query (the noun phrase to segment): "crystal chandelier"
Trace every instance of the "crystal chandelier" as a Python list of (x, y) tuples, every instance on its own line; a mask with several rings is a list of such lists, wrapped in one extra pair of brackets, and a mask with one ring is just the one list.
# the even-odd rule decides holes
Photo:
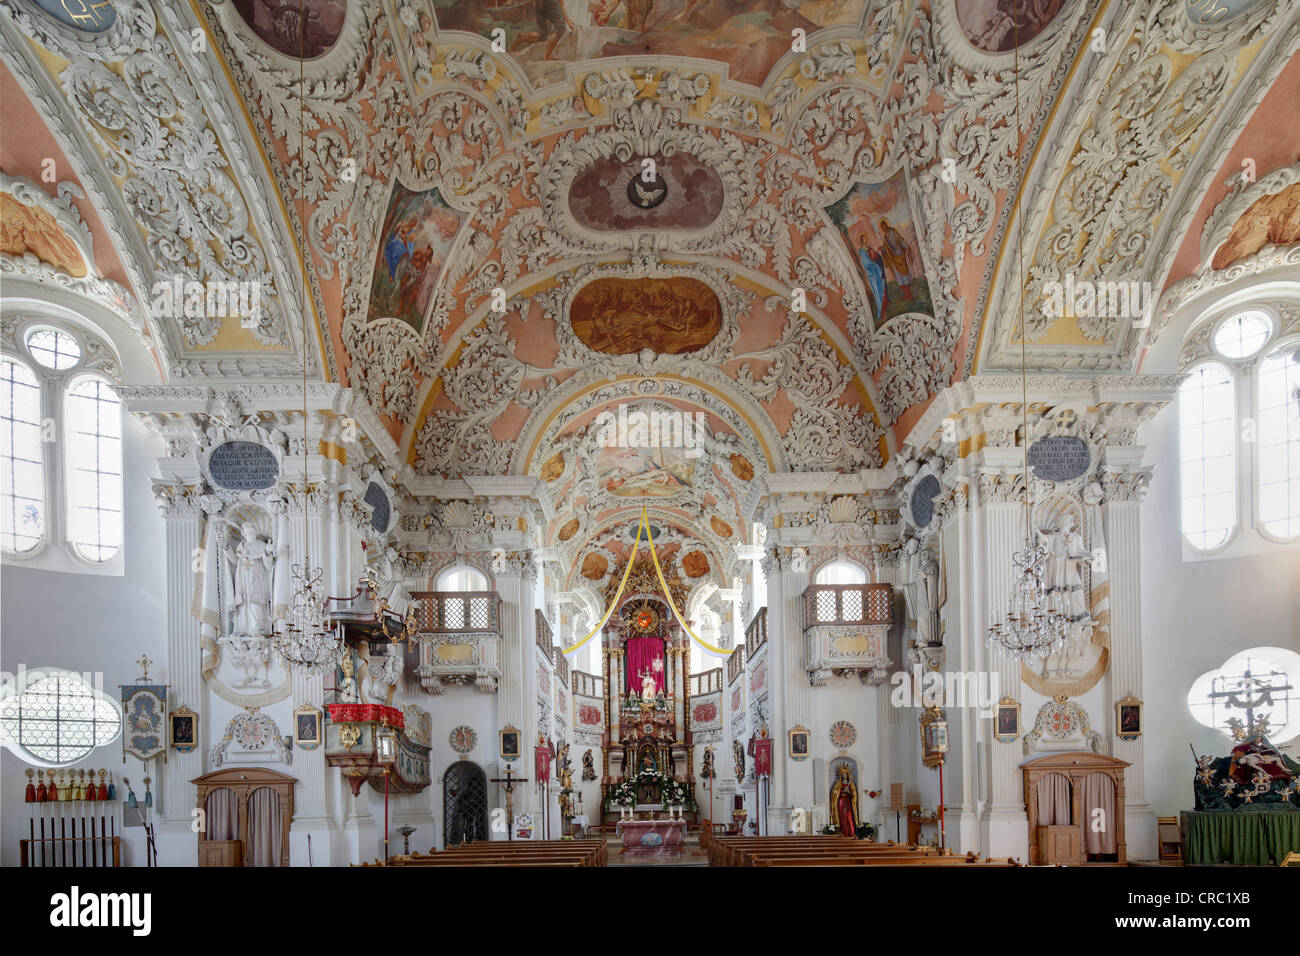
[[(1018, 303), (1022, 357), (1022, 418), (1021, 445), (1024, 450), (1023, 492), (1024, 496), (1026, 538), (1024, 547), (1013, 555), (1013, 581), (1007, 615), (1000, 621), (994, 614), (988, 632), (988, 640), (1009, 657), (1028, 662), (1038, 661), (1063, 648), (1072, 628), (1069, 618), (1048, 593), (1044, 580), (1048, 551), (1031, 543), (1032, 521), (1028, 467), (1028, 413), (1024, 315), (1023, 202), (1017, 202), (1020, 221), (1017, 237), (1018, 244), (1019, 290)], [(1015, 51), (1015, 132), (1017, 136), (1016, 167), (1019, 172), (1021, 155), (1018, 80), (1018, 25), (1013, 43)]]
[(990, 641), (1010, 657), (1029, 662), (1038, 661), (1062, 649), (1070, 633), (1071, 625), (1067, 616), (1049, 597), (1044, 582), (1047, 553), (1043, 547), (1027, 545), (1014, 554), (1012, 560), (1016, 569), (1009, 608), (1005, 618), (999, 620), (995, 617), (988, 631)]
[[(298, 667), (311, 675), (335, 666), (339, 662), (344, 646), (341, 636), (330, 624), (326, 611), (328, 599), (324, 589), (324, 570), (312, 565), (310, 559), (310, 489), (308, 475), (308, 411), (307, 360), (308, 334), (306, 294), (307, 282), (306, 251), (301, 252), (300, 308), (303, 324), (303, 421), (302, 472), (304, 563), (292, 567), (292, 591), (287, 618), (272, 632), (272, 650), (288, 669)], [(300, 57), (299, 100), (300, 156), (305, 156), (304, 90), (303, 61)], [(306, 222), (305, 163), (300, 163), (300, 196), (304, 205), (298, 212)]]
[(272, 644), (276, 656), (288, 667), (298, 667), (312, 673), (327, 669), (337, 664), (341, 647), (339, 639), (326, 614), (326, 600), (323, 587), (323, 570), (306, 563), (292, 567), (292, 594), (288, 616), (273, 633)]

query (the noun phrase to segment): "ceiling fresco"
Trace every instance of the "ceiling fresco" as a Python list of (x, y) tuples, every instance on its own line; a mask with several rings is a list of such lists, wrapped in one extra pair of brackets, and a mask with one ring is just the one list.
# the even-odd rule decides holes
[[(0, 0), (0, 45), (10, 89), (48, 118), (24, 147), (2, 146), (10, 175), (39, 180), (38, 154), (66, 156), (98, 245), (121, 278), (95, 287), (138, 328), (168, 382), (309, 375), (351, 387), (382, 424), (395, 468), (426, 483), (482, 476), (532, 476), (550, 496), (542, 542), (563, 552), (566, 572), (602, 586), (627, 558), (627, 525), (648, 506), (684, 580), (721, 580), (726, 549), (746, 542), (770, 475), (797, 472), (857, 473), (890, 466), (937, 393), (976, 372), (1019, 369), (1021, 349), (1034, 370), (1132, 372), (1161, 326), (1125, 316), (1044, 313), (1050, 283), (1064, 278), (1167, 284), (1202, 267), (1193, 254), (1232, 147), (1296, 43), (1296, 0), (1270, 2), (921, 0), (902, 4), (827, 0), (312, 0), (237, 0), (176, 5), (119, 0), (93, 22), (63, 18), (64, 5)], [(1219, 270), (1300, 238), (1295, 187), (1280, 186), (1235, 213), (1205, 266)], [(152, 315), (149, 290), (177, 275), (261, 283), (264, 309), (253, 317)], [(71, 272), (80, 266), (51, 223), (5, 198), (1, 253)], [(669, 431), (642, 442), (639, 427)]]
[(859, 0), (590, 0), (435, 0), (438, 26), (444, 31), (463, 31), (489, 37), (499, 28), (505, 48), (537, 88), (562, 80), (565, 64), (630, 56), (674, 56), (704, 59), (726, 66), (732, 79), (754, 86), (761, 85), (775, 63), (790, 51), (791, 31), (800, 29), (810, 36), (821, 28), (835, 26), (857, 27), (868, 4)]
[(605, 278), (597, 279), (579, 289), (570, 305), (568, 318), (574, 333), (585, 346), (593, 351), (613, 355), (625, 355), (649, 349), (655, 353), (672, 355), (698, 351), (714, 339), (722, 327), (722, 308), (717, 296), (704, 282), (688, 277), (671, 277), (662, 279), (635, 279)]

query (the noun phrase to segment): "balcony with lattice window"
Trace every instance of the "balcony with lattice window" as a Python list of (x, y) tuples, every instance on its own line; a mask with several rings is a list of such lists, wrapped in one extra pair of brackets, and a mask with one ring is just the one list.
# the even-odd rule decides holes
[(893, 623), (893, 587), (887, 584), (813, 584), (803, 592), (803, 629), (809, 682), (815, 686), (822, 686), (833, 676), (857, 676), (864, 684), (879, 684), (887, 679), (891, 662), (886, 653), (886, 642)]
[(472, 685), (482, 693), (495, 693), (500, 679), (501, 599), (495, 591), (432, 591), (412, 593), (409, 607), (413, 610), (420, 648), (420, 661), (417, 671), (422, 686), (428, 693), (441, 694), (447, 685)]

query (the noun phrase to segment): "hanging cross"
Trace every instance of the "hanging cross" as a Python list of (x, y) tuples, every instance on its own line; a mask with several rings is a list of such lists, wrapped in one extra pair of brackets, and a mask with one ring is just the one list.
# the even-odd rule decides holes
[(515, 783), (528, 782), (526, 778), (513, 777), (513, 766), (507, 765), (504, 778), (492, 778), (491, 782), (503, 784), (506, 795), (506, 804), (508, 835), (508, 840), (513, 840), (513, 792)]

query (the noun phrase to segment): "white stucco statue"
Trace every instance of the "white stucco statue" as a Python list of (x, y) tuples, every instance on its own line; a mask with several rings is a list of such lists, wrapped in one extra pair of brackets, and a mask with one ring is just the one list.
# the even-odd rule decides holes
[(1060, 529), (1053, 531), (1038, 531), (1039, 544), (1047, 551), (1046, 584), (1048, 591), (1058, 593), (1068, 617), (1073, 621), (1087, 616), (1087, 605), (1080, 563), (1091, 559), (1091, 555), (1086, 551), (1082, 535), (1075, 527), (1075, 518), (1067, 513), (1062, 519)]
[(271, 615), (271, 589), (275, 558), (274, 550), (270, 540), (261, 535), (254, 524), (246, 522), (240, 527), (241, 538), (230, 558), (232, 569), (232, 614), (231, 631), (233, 635), (260, 637), (270, 633)]

